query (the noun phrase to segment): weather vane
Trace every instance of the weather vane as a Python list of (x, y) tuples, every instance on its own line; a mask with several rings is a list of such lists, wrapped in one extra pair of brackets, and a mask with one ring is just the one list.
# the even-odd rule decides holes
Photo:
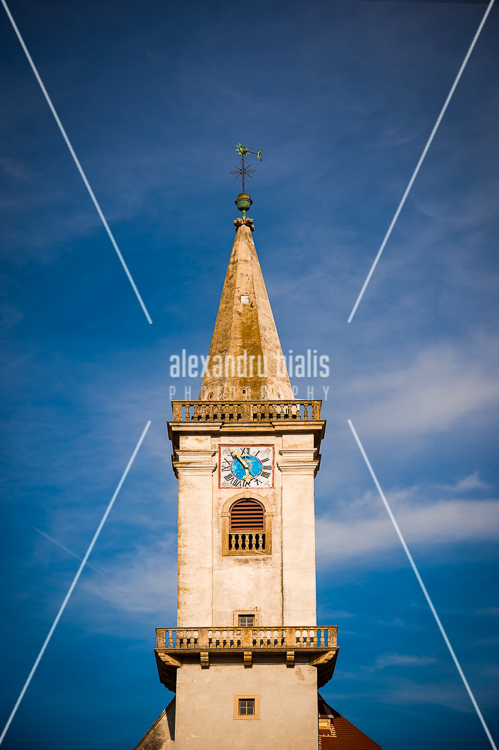
[(236, 152), (241, 155), (241, 162), (240, 166), (234, 165), (236, 168), (230, 173), (235, 175), (235, 179), (241, 178), (242, 182), (242, 190), (235, 202), (242, 214), (244, 220), (246, 217), (246, 210), (250, 208), (252, 201), (249, 195), (245, 191), (245, 177), (251, 177), (255, 170), (251, 168), (251, 164), (246, 164), (245, 159), (249, 154), (253, 154), (257, 156), (258, 160), (262, 161), (262, 150), (258, 150), (257, 152), (252, 152), (240, 143), (236, 144)]
[(255, 170), (251, 168), (251, 164), (245, 164), (244, 158), (250, 154), (256, 155), (259, 160), (262, 161), (262, 150), (255, 152), (249, 151), (246, 147), (239, 143), (236, 146), (236, 152), (241, 155), (241, 166), (234, 165), (236, 169), (232, 171), (231, 174), (235, 175), (235, 179), (241, 178), (242, 182), (242, 193), (245, 193), (245, 177), (251, 177)]

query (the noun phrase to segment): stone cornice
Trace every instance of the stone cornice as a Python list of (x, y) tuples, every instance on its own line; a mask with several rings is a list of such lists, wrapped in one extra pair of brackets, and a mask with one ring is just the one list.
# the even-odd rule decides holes
[(315, 462), (305, 463), (287, 463), (283, 464), (277, 463), (279, 469), (282, 473), (307, 475), (308, 474), (314, 476), (317, 474), (320, 462), (316, 460)]
[(177, 450), (172, 458), (172, 464), (174, 472), (177, 478), (180, 476), (201, 475), (210, 475), (217, 469), (217, 463), (213, 461), (213, 457), (217, 454), (215, 450)]
[(314, 434), (315, 449), (319, 449), (325, 430), (326, 420), (315, 420), (288, 422), (283, 420), (255, 421), (251, 422), (231, 421), (224, 422), (220, 421), (200, 422), (171, 421), (167, 423), (169, 437), (173, 445), (174, 450), (178, 448), (180, 436), (191, 435), (209, 435), (213, 437), (219, 437), (230, 434), (231, 438), (237, 434), (246, 435), (270, 435), (274, 436), (285, 434)]
[(177, 462), (183, 464), (201, 462), (207, 463), (211, 461), (218, 451), (214, 450), (203, 450), (181, 449), (177, 449), (175, 452)]
[(176, 477), (182, 476), (201, 475), (212, 475), (216, 468), (216, 464), (211, 465), (203, 463), (195, 464), (196, 463), (186, 464), (181, 464), (172, 460), (172, 464)]
[(282, 473), (309, 475), (315, 476), (319, 470), (321, 457), (316, 448), (312, 449), (282, 449), (278, 451), (282, 459), (277, 459), (277, 466)]
[(288, 462), (311, 462), (316, 459), (317, 451), (315, 448), (309, 449), (291, 449), (285, 448), (279, 450), (280, 457), (282, 455), (281, 463)]

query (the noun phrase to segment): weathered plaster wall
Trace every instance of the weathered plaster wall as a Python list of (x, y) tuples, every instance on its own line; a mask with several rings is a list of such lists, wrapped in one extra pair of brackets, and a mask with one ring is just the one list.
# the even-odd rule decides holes
[(311, 435), (295, 436), (284, 436), (283, 445), (277, 462), (282, 476), (282, 513), (283, 525), (282, 536), (284, 623), (291, 625), (316, 625), (316, 574), (315, 551), (314, 473), (317, 465), (316, 456)]
[[(175, 750), (247, 750), (252, 747), (261, 750), (316, 750), (318, 741), (317, 696), (317, 670), (304, 662), (290, 668), (276, 659), (276, 663), (257, 663), (247, 669), (240, 663), (213, 664), (209, 669), (203, 669), (197, 664), (185, 664), (178, 672), (176, 732)], [(234, 699), (235, 695), (260, 695), (260, 719), (234, 719)]]
[(178, 625), (205, 626), (212, 624), (212, 587), (213, 573), (212, 550), (212, 477), (215, 467), (210, 437), (201, 435), (181, 438), (181, 450), (177, 452), (178, 496), (178, 566), (177, 619)]
[[(232, 626), (234, 611), (257, 610), (259, 625), (314, 625), (316, 621), (315, 523), (314, 518), (314, 477), (317, 461), (312, 434), (296, 431), (282, 434), (274, 430), (267, 434), (229, 433), (202, 434), (197, 424), (197, 434), (182, 436), (175, 463), (179, 479), (178, 621), (178, 626)], [(222, 510), (227, 501), (240, 495), (242, 489), (218, 487), (218, 447), (222, 444), (254, 445), (273, 444), (275, 453), (274, 488), (256, 488), (254, 494), (272, 510), (272, 555), (222, 555)]]

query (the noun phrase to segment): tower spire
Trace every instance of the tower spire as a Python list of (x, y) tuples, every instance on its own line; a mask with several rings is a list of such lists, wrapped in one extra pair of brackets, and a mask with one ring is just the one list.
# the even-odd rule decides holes
[(234, 220), (236, 234), (224, 283), (199, 400), (289, 400), (294, 398), (273, 315), (253, 239), (253, 220), (246, 217), (244, 206), (248, 208), (252, 202), (250, 196), (242, 192), (236, 201), (244, 217)]

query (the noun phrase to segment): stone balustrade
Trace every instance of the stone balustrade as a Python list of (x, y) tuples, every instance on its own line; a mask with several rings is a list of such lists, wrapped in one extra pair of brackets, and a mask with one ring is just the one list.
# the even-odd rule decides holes
[(281, 420), (286, 421), (301, 421), (320, 420), (321, 406), (321, 399), (310, 400), (240, 401), (172, 401), (173, 422), (264, 422)]
[(289, 627), (274, 626), (270, 627), (260, 626), (245, 627), (233, 626), (232, 627), (170, 628), (156, 628), (157, 644), (157, 649), (177, 650), (228, 649), (287, 649), (291, 650), (306, 649), (332, 649), (337, 647), (337, 626)]
[(265, 533), (252, 531), (238, 531), (229, 533), (228, 552), (230, 554), (235, 554), (243, 552), (256, 554), (265, 552)]

